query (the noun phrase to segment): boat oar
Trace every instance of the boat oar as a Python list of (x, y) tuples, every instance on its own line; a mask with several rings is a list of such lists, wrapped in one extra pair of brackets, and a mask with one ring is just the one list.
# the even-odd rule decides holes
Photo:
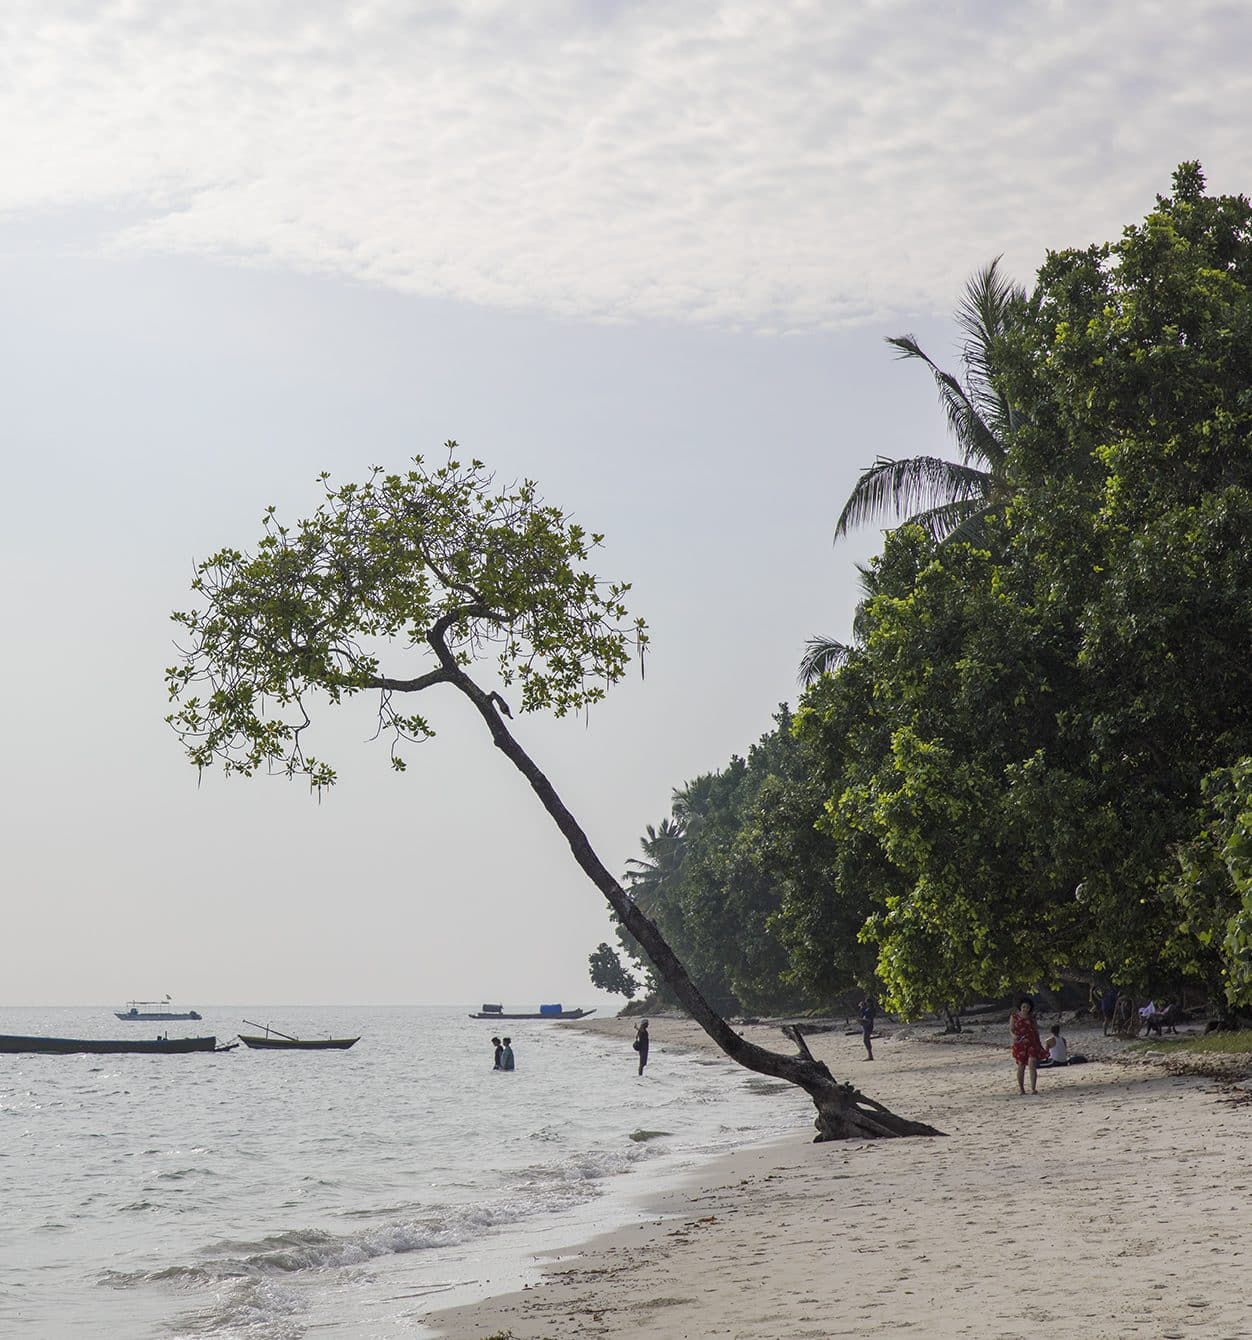
[(263, 1028), (267, 1036), (272, 1032), (276, 1036), (291, 1041), (298, 1041), (298, 1039), (272, 1028), (268, 1024), (263, 1026), (255, 1022), (244, 1019), (243, 1022), (257, 1028)]

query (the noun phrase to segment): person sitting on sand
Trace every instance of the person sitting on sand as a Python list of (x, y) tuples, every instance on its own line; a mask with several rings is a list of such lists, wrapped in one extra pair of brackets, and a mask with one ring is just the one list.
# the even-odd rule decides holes
[(1041, 1042), (1034, 1014), (1034, 1000), (1028, 996), (1022, 996), (1018, 1002), (1018, 1007), (1010, 1016), (1010, 1028), (1012, 1040), (1012, 1056), (1016, 1066), (1019, 1092), (1025, 1094), (1024, 1078), (1028, 1069), (1032, 1094), (1037, 1092), (1037, 1063), (1048, 1058)]
[(1050, 1033), (1044, 1044), (1048, 1054), (1048, 1059), (1039, 1062), (1040, 1068), (1047, 1068), (1085, 1063), (1087, 1059), (1084, 1055), (1070, 1053), (1067, 1041), (1061, 1032), (1061, 1024), (1053, 1024), (1050, 1029)]
[(1145, 1012), (1148, 1007), (1144, 1007), (1139, 1012), (1144, 1021), (1146, 1036), (1154, 1033), (1159, 1037), (1163, 1035), (1163, 1031), (1177, 1032), (1176, 1022), (1181, 1016), (1181, 1009), (1172, 1002), (1167, 1002), (1158, 1009), (1153, 1002), (1148, 1002), (1152, 1009), (1150, 1014)]
[(1048, 1062), (1054, 1066), (1068, 1065), (1069, 1060), (1068, 1043), (1063, 1035), (1059, 1024), (1052, 1024), (1050, 1034), (1044, 1045), (1048, 1054)]

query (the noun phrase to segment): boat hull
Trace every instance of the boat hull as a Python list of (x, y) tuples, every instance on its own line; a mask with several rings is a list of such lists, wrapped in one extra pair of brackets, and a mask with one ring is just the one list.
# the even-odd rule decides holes
[(126, 1011), (124, 1012), (114, 1012), (116, 1018), (123, 1021), (141, 1021), (145, 1022), (176, 1021), (198, 1021), (202, 1019), (202, 1015), (195, 1011), (181, 1013), (147, 1012)]
[(310, 1040), (290, 1039), (272, 1036), (246, 1035), (239, 1034), (239, 1038), (246, 1046), (253, 1049), (288, 1050), (325, 1050), (330, 1049), (341, 1050), (349, 1048), (359, 1041), (359, 1037), (340, 1039), (314, 1039)]
[(216, 1048), (215, 1036), (168, 1039), (79, 1039), (10, 1035), (0, 1035), (0, 1053), (69, 1054), (85, 1053), (94, 1054), (132, 1053), (147, 1054), (179, 1054), (193, 1052), (213, 1052)]
[(595, 1009), (581, 1009), (544, 1014), (536, 1013), (516, 1013), (474, 1012), (469, 1014), (470, 1019), (488, 1020), (571, 1020), (584, 1018), (594, 1013)]

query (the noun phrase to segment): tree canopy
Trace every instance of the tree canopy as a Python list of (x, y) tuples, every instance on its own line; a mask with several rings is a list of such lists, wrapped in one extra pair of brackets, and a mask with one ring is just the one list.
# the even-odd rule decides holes
[[(888, 1004), (909, 1015), (1068, 977), (1106, 980), (1140, 993), (1189, 982), (1230, 1006), (1252, 1003), (1252, 907), (1247, 860), (1252, 764), (1252, 545), (1252, 208), (1243, 196), (1208, 196), (1199, 164), (1183, 164), (1148, 216), (1113, 242), (1048, 254), (1031, 291), (1007, 300), (978, 343), (978, 398), (933, 365), (949, 415), (982, 404), (995, 423), (997, 506), (981, 513), (978, 531), (946, 530), (919, 516), (886, 534), (881, 553), (865, 568), (853, 639), (825, 660), (810, 647), (809, 683), (793, 727), (821, 802), (790, 807), (792, 838), (814, 827), (827, 840), (822, 868), (794, 880), (776, 863), (778, 902), (767, 923), (786, 953), (781, 975), (815, 1005), (858, 977), (849, 935), (870, 953)], [(784, 847), (785, 812), (766, 836), (745, 816), (722, 846)]]
[[(405, 767), (401, 745), (433, 734), (425, 717), (400, 710), (395, 695), (463, 681), (466, 666), (486, 656), (493, 660), (502, 686), (517, 686), (522, 711), (549, 710), (560, 716), (600, 700), (648, 639), (643, 620), (630, 620), (623, 602), (629, 584), (600, 581), (583, 565), (603, 540), (540, 499), (533, 480), (499, 488), (481, 461), (459, 462), (451, 441), (446, 462), (431, 468), (419, 457), (403, 475), (375, 469), (364, 483), (335, 486), (322, 474), (324, 500), (311, 516), (285, 526), (272, 506), (264, 512), (262, 537), (251, 555), (226, 547), (199, 565), (192, 585), (206, 606), (173, 615), (190, 642), (186, 655), (166, 672), (169, 691), (177, 706), (170, 719), (196, 765), (249, 775), (263, 766), (305, 775), (318, 787), (334, 784), (334, 768), (305, 750), (311, 694), (335, 703), (366, 690), (378, 690), (380, 732), (390, 737), (394, 767)], [(380, 648), (397, 645), (431, 665), (417, 676), (383, 673)]]

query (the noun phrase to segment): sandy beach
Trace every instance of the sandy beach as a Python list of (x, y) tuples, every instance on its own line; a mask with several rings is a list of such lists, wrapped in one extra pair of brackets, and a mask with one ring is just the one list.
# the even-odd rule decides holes
[[(1037, 1097), (1018, 1095), (1003, 1024), (936, 1042), (913, 1030), (882, 1031), (869, 1064), (858, 1039), (838, 1030), (809, 1039), (815, 1054), (897, 1112), (932, 1122), (947, 1138), (813, 1144), (809, 1129), (706, 1165), (694, 1184), (675, 1188), (652, 1204), (653, 1218), (549, 1262), (539, 1286), (425, 1319), (450, 1340), (571, 1340), (575, 1337), (642, 1340), (786, 1340), (905, 1335), (1011, 1340), (1068, 1332), (1087, 1340), (1252, 1337), (1248, 1228), (1252, 1222), (1251, 1105), (1236, 1103), (1211, 1080), (1168, 1073), (1155, 1056), (1115, 1059), (1122, 1048), (1095, 1030), (1066, 1025), (1072, 1050), (1098, 1057), (1089, 1064), (1041, 1074)], [(713, 1048), (687, 1020), (660, 1018), (652, 1023), (653, 1047)], [(605, 1020), (575, 1025), (619, 1037), (627, 1054), (634, 1021)], [(745, 1035), (779, 1050), (789, 1046), (775, 1028), (747, 1027)]]

